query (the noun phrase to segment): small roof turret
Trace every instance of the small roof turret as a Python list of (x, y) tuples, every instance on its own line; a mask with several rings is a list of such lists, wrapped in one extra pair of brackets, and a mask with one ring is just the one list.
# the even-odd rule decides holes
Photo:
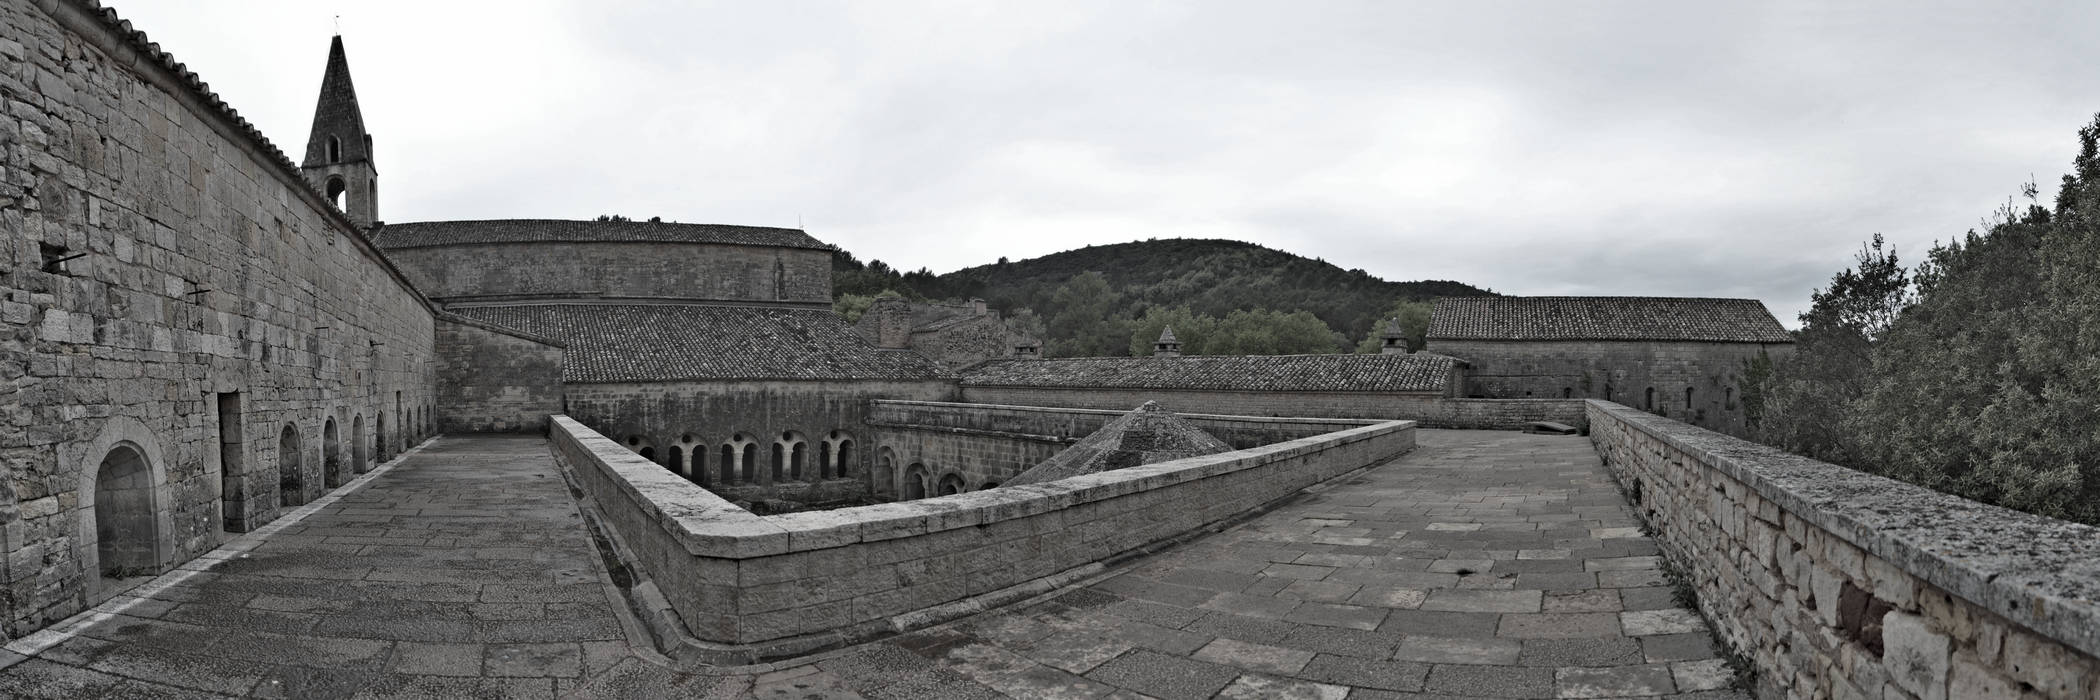
[(1166, 326), (1155, 343), (1154, 357), (1179, 357), (1181, 353), (1181, 344), (1175, 336), (1170, 326)]

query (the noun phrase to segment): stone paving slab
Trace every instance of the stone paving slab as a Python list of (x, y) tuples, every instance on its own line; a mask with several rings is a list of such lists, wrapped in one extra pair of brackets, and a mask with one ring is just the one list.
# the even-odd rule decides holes
[(47, 697), (1108, 698), (1554, 698), (1577, 697), (1737, 698), (1702, 620), (1679, 605), (1663, 583), (1655, 544), (1643, 535), (1584, 438), (1512, 433), (1423, 430), (1417, 451), (1227, 530), (1140, 561), (1093, 583), (1038, 602), (796, 661), (746, 668), (675, 668), (628, 640), (568, 491), (539, 438), (447, 437), (244, 553), (226, 558), (31, 656), (0, 655), (0, 697)]

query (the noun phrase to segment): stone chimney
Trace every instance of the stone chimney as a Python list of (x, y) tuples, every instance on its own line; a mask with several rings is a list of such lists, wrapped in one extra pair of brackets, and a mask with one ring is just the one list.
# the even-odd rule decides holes
[(877, 298), (866, 313), (876, 317), (876, 344), (878, 348), (889, 349), (907, 349), (910, 344), (912, 316), (909, 302), (902, 298), (885, 296)]
[(1181, 344), (1174, 335), (1170, 326), (1164, 328), (1162, 333), (1155, 343), (1153, 357), (1158, 358), (1172, 358), (1181, 356)]
[(1410, 349), (1406, 338), (1400, 327), (1398, 317), (1389, 320), (1380, 336), (1383, 342), (1381, 354), (1410, 354)]
[(1032, 339), (1022, 339), (1013, 346), (1013, 356), (1018, 359), (1038, 359), (1040, 355), (1040, 343)]
[(974, 316), (984, 316), (987, 312), (987, 304), (982, 298), (973, 298), (968, 301)]

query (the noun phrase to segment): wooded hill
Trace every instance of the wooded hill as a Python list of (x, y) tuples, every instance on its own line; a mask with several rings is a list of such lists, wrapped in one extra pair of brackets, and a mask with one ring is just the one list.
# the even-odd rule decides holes
[(1139, 317), (1152, 307), (1185, 307), (1196, 314), (1223, 317), (1236, 310), (1264, 309), (1280, 312), (1307, 311), (1350, 339), (1363, 337), (1398, 299), (1424, 300), (1437, 296), (1492, 295), (1488, 291), (1460, 282), (1439, 280), (1404, 282), (1384, 281), (1360, 269), (1344, 269), (1327, 262), (1240, 241), (1201, 239), (1159, 239), (1088, 247), (1021, 261), (1006, 260), (936, 276), (927, 271), (898, 274), (878, 261), (863, 265), (842, 252), (835, 268), (835, 294), (871, 295), (889, 289), (911, 296), (935, 299), (982, 297), (993, 307), (1009, 311), (1027, 308), (1048, 319), (1061, 311), (1053, 299), (1058, 289), (1080, 273), (1096, 271), (1106, 279), (1115, 298), (1114, 313), (1125, 320)]

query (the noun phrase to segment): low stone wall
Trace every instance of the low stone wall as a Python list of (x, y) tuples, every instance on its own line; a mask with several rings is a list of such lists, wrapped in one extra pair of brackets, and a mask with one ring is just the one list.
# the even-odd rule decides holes
[(1087, 389), (962, 385), (960, 392), (963, 402), (1127, 411), (1149, 400), (1158, 401), (1163, 408), (1178, 412), (1195, 408), (1218, 413), (1254, 416), (1276, 416), (1413, 421), (1422, 427), (1470, 429), (1521, 429), (1526, 422), (1551, 421), (1580, 426), (1585, 417), (1580, 399), (1458, 399), (1430, 395), (1369, 392), (1292, 392), (1169, 390)]
[[(957, 432), (1028, 436), (1071, 442), (1093, 433), (1109, 421), (1137, 408), (1137, 404), (1118, 410), (919, 401), (875, 400), (870, 405), (867, 422), (872, 427), (924, 429), (951, 429)], [(1176, 412), (1178, 416), (1238, 449), (1243, 449), (1375, 424), (1375, 420), (1227, 415)]]
[(1764, 697), (1907, 698), (2100, 698), (2100, 529), (1999, 508), (1775, 450), (1611, 403), (1592, 400), (1587, 408), (1593, 443), (1654, 529), (1664, 552), (1688, 573), (1704, 612), (1725, 639), (1755, 662)]
[(630, 562), (649, 581), (636, 586), (636, 595), (660, 620), (676, 619), (677, 628), (692, 637), (682, 648), (715, 662), (748, 662), (799, 654), (908, 630), (1037, 595), (1102, 570), (1101, 562), (1220, 523), (1333, 477), (1390, 460), (1414, 447), (1413, 424), (1388, 422), (1246, 450), (1154, 464), (1051, 482), (890, 504), (764, 517), (752, 515), (564, 416), (554, 416), (550, 433), (556, 454), (585, 489)]
[(545, 432), (548, 415), (562, 412), (564, 384), (561, 374), (566, 350), (555, 341), (445, 313), (436, 322), (436, 359), (439, 365), (436, 402), (438, 430), (446, 432)]

